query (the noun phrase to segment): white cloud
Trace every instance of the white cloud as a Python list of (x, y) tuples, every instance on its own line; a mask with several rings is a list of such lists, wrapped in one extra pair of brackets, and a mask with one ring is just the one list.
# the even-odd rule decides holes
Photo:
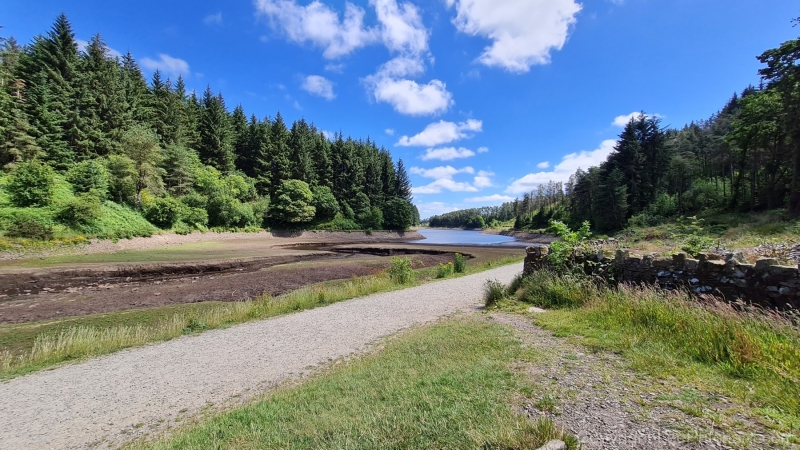
[(305, 6), (300, 6), (293, 0), (255, 0), (256, 10), (269, 18), (273, 27), (284, 32), (289, 39), (299, 43), (309, 42), (324, 49), (323, 54), (325, 58), (334, 59), (348, 54), (360, 48), (377, 41), (380, 37), (377, 30), (364, 27), (365, 10), (350, 3), (345, 3), (345, 11), (341, 21), (338, 13), (327, 6), (316, 0)]
[(390, 128), (387, 128), (385, 131), (386, 134), (390, 136), (393, 136), (395, 134), (395, 130)]
[(474, 174), (475, 172), (473, 168), (469, 166), (467, 166), (461, 169), (457, 169), (451, 166), (442, 166), (429, 169), (425, 169), (417, 167), (412, 167), (409, 172), (426, 178), (441, 179), (452, 179), (453, 176), (461, 173)]
[(422, 61), (416, 57), (401, 56), (392, 59), (380, 66), (377, 74), (372, 77), (378, 78), (393, 78), (412, 77), (420, 75), (425, 72), (425, 67)]
[(435, 160), (448, 161), (456, 159), (462, 159), (471, 157), (475, 155), (474, 151), (461, 147), (462, 148), (448, 147), (446, 148), (430, 148), (426, 150), (426, 152), (422, 157), (423, 161)]
[(514, 197), (500, 195), (498, 194), (487, 196), (483, 196), (467, 198), (463, 201), (469, 203), (480, 203), (486, 205), (499, 204), (501, 203), (513, 201)]
[(537, 168), (542, 169), (546, 169), (550, 167), (550, 163), (548, 161), (544, 161), (537, 164)]
[(617, 116), (611, 124), (618, 127), (623, 128), (634, 118), (638, 118), (641, 113), (639, 112), (633, 112), (629, 114)]
[(304, 78), (301, 88), (310, 94), (322, 97), (328, 100), (333, 100), (336, 96), (333, 90), (333, 83), (324, 77), (316, 75), (311, 75)]
[(552, 171), (532, 173), (525, 176), (512, 182), (510, 186), (504, 191), (508, 194), (518, 194), (531, 191), (539, 185), (551, 181), (562, 182), (566, 182), (579, 168), (585, 170), (593, 166), (597, 166), (607, 159), (609, 154), (613, 152), (617, 141), (613, 140), (607, 140), (602, 142), (598, 149), (591, 151), (583, 151), (576, 153), (569, 154), (563, 157), (561, 162), (554, 167)]
[(489, 152), (489, 149), (486, 147), (479, 147), (477, 150), (478, 153), (485, 153)]
[(370, 4), (374, 7), (380, 24), (381, 36), (386, 47), (391, 51), (400, 53), (417, 55), (427, 52), (429, 34), (422, 22), (421, 16), (416, 6), (410, 3), (398, 4), (397, 0), (370, 0)]
[(331, 63), (325, 65), (324, 70), (327, 71), (336, 73), (340, 73), (344, 72), (345, 64), (341, 63), (337, 64)]
[(470, 119), (465, 122), (457, 123), (442, 120), (428, 125), (422, 132), (412, 137), (402, 136), (396, 145), (403, 146), (429, 146), (429, 147), (452, 142), (456, 140), (467, 138), (471, 136), (470, 132), (482, 132), (482, 121), (473, 119)]
[(420, 84), (415, 81), (407, 79), (398, 79), (386, 77), (377, 77), (373, 76), (367, 78), (367, 84), (371, 87), (376, 101), (389, 103), (398, 113), (415, 116), (433, 115), (447, 111), (453, 103), (452, 94), (447, 91), (445, 83), (438, 80), (433, 80), (426, 84)]
[(477, 59), (486, 66), (499, 66), (511, 72), (519, 73), (528, 71), (531, 65), (549, 63), (551, 51), (561, 49), (565, 45), (571, 26), (576, 23), (576, 16), (582, 7), (573, 0), (445, 0), (448, 8), (455, 6), (457, 16), (452, 21), (458, 30), (469, 35), (485, 37), (493, 41)]
[(471, 184), (466, 182), (459, 182), (449, 179), (439, 179), (427, 185), (418, 187), (412, 187), (412, 194), (436, 194), (441, 193), (444, 189), (453, 192), (476, 192), (480, 190)]
[(422, 217), (425, 218), (429, 217), (433, 215), (437, 215), (459, 210), (460, 208), (454, 205), (449, 205), (442, 202), (422, 202), (420, 203), (415, 203), (419, 210)]
[(167, 54), (158, 54), (158, 60), (154, 60), (146, 57), (141, 60), (141, 64), (146, 68), (153, 71), (158, 70), (171, 76), (186, 75), (190, 74), (190, 68), (188, 63), (184, 60), (172, 57)]
[[(78, 51), (82, 52), (86, 52), (89, 44), (89, 42), (81, 39), (75, 39), (78, 47)], [(114, 49), (106, 46), (107, 52), (107, 56), (114, 58), (122, 58), (124, 54)]]
[(476, 192), (484, 188), (493, 186), (492, 182), (490, 178), (494, 173), (483, 171), (479, 171), (473, 179), (473, 183), (453, 181), (453, 177), (459, 174), (475, 174), (475, 170), (469, 166), (459, 169), (449, 166), (443, 166), (430, 169), (424, 169), (417, 167), (412, 167), (409, 172), (426, 178), (430, 178), (436, 180), (427, 185), (413, 188), (414, 194), (433, 194), (440, 193), (444, 190), (455, 192)]
[(223, 19), (222, 17), (222, 13), (220, 12), (215, 13), (217, 14), (211, 14), (206, 16), (203, 20), (203, 22), (207, 25), (216, 25), (221, 24)]
[(335, 138), (335, 134), (336, 133), (325, 130), (322, 130), (321, 132), (328, 140), (332, 140)]
[[(633, 112), (629, 114), (617, 116), (612, 123), (612, 125), (618, 127), (623, 128), (628, 125), (631, 120), (639, 117), (644, 114), (640, 112)], [(656, 118), (663, 118), (664, 116), (657, 113), (652, 115), (646, 114), (643, 115), (647, 118), (653, 117)]]

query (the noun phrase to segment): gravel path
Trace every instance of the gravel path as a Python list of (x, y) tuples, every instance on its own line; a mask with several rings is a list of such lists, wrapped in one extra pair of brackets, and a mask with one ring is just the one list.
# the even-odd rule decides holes
[(180, 338), (169, 342), (124, 351), (85, 362), (10, 380), (0, 385), (0, 449), (114, 447), (146, 433), (168, 428), (171, 424), (206, 410), (240, 402), (282, 382), (309, 372), (312, 367), (364, 350), (378, 339), (414, 325), (429, 322), (460, 310), (473, 310), (480, 306), (484, 283), (488, 278), (507, 283), (522, 269), (518, 264), (456, 279), (441, 281), (399, 291), (374, 295), (286, 316)]

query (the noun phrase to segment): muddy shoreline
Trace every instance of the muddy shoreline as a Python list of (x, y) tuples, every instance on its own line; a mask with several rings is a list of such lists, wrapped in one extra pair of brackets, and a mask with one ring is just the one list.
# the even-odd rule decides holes
[(104, 254), (130, 250), (144, 250), (169, 246), (207, 242), (251, 240), (255, 238), (274, 241), (274, 245), (289, 244), (301, 242), (358, 243), (385, 242), (402, 242), (425, 239), (415, 231), (398, 232), (394, 231), (352, 232), (310, 231), (299, 232), (283, 231), (263, 231), (255, 233), (217, 232), (196, 232), (186, 235), (165, 232), (148, 237), (139, 237), (114, 241), (94, 239), (85, 244), (67, 245), (44, 249), (21, 249), (17, 251), (0, 251), (0, 261), (8, 261), (78, 254)]

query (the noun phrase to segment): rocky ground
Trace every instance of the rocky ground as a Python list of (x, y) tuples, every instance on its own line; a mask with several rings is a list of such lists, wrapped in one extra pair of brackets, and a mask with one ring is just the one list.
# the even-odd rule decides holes
[(629, 369), (622, 357), (606, 352), (593, 352), (564, 338), (556, 338), (549, 332), (535, 325), (535, 317), (492, 312), (490, 319), (511, 326), (520, 332), (526, 344), (534, 348), (542, 358), (518, 368), (527, 374), (538, 387), (538, 391), (530, 398), (518, 398), (521, 412), (532, 418), (549, 417), (579, 438), (585, 449), (633, 450), (648, 449), (668, 449), (791, 448), (763, 426), (743, 415), (729, 399), (686, 386), (676, 385), (673, 380), (658, 380)]

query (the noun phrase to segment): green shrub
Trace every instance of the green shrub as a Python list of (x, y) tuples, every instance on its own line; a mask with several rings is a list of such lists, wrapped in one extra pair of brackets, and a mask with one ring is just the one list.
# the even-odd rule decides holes
[(492, 307), (505, 297), (505, 289), (502, 283), (495, 279), (496, 280), (487, 280), (484, 286), (484, 301), (486, 307)]
[(454, 266), (452, 262), (449, 262), (445, 264), (439, 264), (437, 272), (436, 278), (446, 278), (454, 274)]
[(347, 218), (341, 214), (337, 214), (333, 220), (316, 225), (315, 228), (319, 230), (332, 231), (356, 231), (361, 230), (361, 226), (352, 220)]
[(75, 193), (91, 193), (101, 199), (105, 199), (108, 195), (109, 185), (108, 171), (103, 165), (96, 160), (88, 160), (77, 164), (69, 170), (66, 177), (67, 181), (73, 186)]
[(386, 202), (383, 209), (384, 228), (392, 230), (403, 230), (407, 229), (413, 224), (414, 218), (413, 206), (403, 199), (395, 197)]
[(359, 217), (359, 221), (365, 229), (375, 230), (379, 230), (383, 228), (383, 214), (381, 210), (376, 207), (372, 207), (368, 213)]
[(549, 252), (547, 257), (550, 263), (557, 268), (563, 269), (567, 267), (568, 262), (574, 259), (577, 249), (585, 245), (585, 241), (591, 236), (589, 221), (584, 221), (580, 229), (573, 231), (567, 225), (560, 221), (552, 220), (547, 231), (562, 238), (549, 245)]
[(158, 230), (139, 213), (126, 206), (121, 205), (110, 201), (105, 201), (102, 207), (102, 215), (96, 221), (92, 227), (82, 227), (86, 232), (91, 233), (99, 238), (114, 239), (140, 237), (148, 237)]
[(463, 255), (459, 253), (455, 253), (454, 258), (454, 269), (455, 273), (464, 273), (466, 269), (466, 259)]
[(156, 198), (147, 203), (144, 207), (144, 216), (148, 221), (162, 229), (170, 229), (181, 217), (184, 209), (184, 205), (176, 199), (168, 197)]
[(56, 216), (60, 222), (73, 228), (83, 231), (88, 231), (95, 222), (99, 219), (102, 214), (102, 204), (100, 199), (91, 194), (82, 194), (69, 201), (60, 208)]
[(32, 162), (26, 162), (18, 163), (13, 171), (11, 180), (6, 187), (13, 205), (20, 207), (45, 206), (51, 203), (55, 178), (54, 173), (51, 167), (33, 160)]
[(318, 186), (313, 189), (313, 205), (316, 209), (315, 219), (321, 221), (325, 221), (333, 219), (340, 211), (340, 207), (330, 188), (326, 186)]
[(388, 271), (389, 277), (395, 282), (402, 285), (406, 284), (413, 280), (415, 275), (412, 266), (412, 260), (409, 258), (403, 258), (393, 257), (391, 260), (391, 265)]
[(209, 222), (209, 217), (207, 212), (204, 208), (190, 207), (187, 206), (182, 209), (181, 221), (185, 224), (198, 229), (203, 229), (207, 227)]
[(232, 228), (241, 228), (256, 225), (256, 219), (251, 205), (243, 204), (237, 199), (229, 195), (223, 194), (211, 196), (208, 201), (208, 222), (211, 227)]
[(268, 197), (262, 197), (255, 201), (247, 203), (252, 208), (254, 219), (253, 225), (261, 227), (266, 227), (267, 222), (268, 218), (268, 214), (270, 203)]
[(518, 295), (520, 300), (547, 309), (574, 308), (583, 307), (592, 297), (586, 293), (591, 293), (593, 286), (588, 279), (578, 275), (574, 276), (570, 274), (561, 276), (553, 272), (542, 270), (534, 273), (517, 282), (520, 286)]
[(34, 220), (22, 220), (12, 223), (6, 230), (6, 236), (11, 237), (23, 238), (41, 240), (51, 240), (53, 237), (53, 227), (49, 225), (38, 222)]

